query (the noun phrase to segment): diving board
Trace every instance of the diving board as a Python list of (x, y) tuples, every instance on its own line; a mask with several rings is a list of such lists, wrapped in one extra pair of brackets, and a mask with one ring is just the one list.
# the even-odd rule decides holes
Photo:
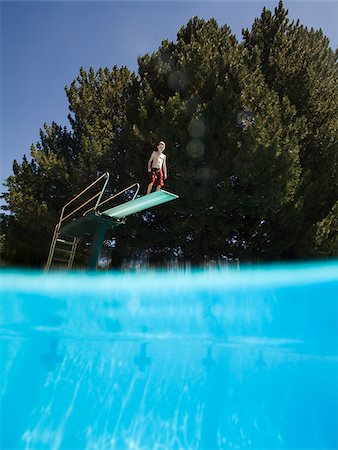
[(126, 217), (135, 213), (140, 212), (144, 210), (164, 203), (179, 198), (178, 195), (168, 192), (164, 190), (159, 190), (152, 193), (135, 199), (102, 212), (101, 214), (113, 218), (118, 219), (122, 219)]
[[(110, 200), (109, 199), (97, 205), (97, 207), (90, 210), (81, 217), (64, 223), (60, 218), (59, 224), (56, 226), (50, 252), (49, 261), (46, 268), (49, 268), (55, 251), (56, 242), (62, 242), (71, 244), (71, 256), (73, 261), (77, 243), (82, 239), (87, 239), (94, 235), (89, 263), (90, 268), (95, 269), (99, 258), (105, 237), (106, 231), (115, 227), (123, 223), (125, 218), (131, 215), (179, 198), (178, 195), (163, 190), (159, 190), (149, 194), (139, 197), (103, 211), (99, 211), (100, 206)], [(72, 237), (70, 242), (68, 237)], [(72, 263), (67, 266), (71, 267)]]
[(147, 195), (137, 198), (101, 212), (97, 211), (94, 214), (93, 212), (70, 222), (60, 228), (60, 235), (69, 236), (80, 238), (84, 238), (94, 234), (98, 225), (102, 225), (107, 229), (111, 229), (122, 223), (121, 220), (131, 215), (173, 200), (180, 198), (176, 195), (163, 190), (159, 190)]

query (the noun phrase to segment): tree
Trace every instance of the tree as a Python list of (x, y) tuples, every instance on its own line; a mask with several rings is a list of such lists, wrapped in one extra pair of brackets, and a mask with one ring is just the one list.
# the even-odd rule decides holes
[(277, 92), (280, 98), (287, 97), (296, 110), (296, 117), (306, 120), (306, 132), (300, 144), (300, 160), (302, 173), (301, 182), (302, 186), (299, 192), (299, 202), (302, 202), (303, 222), (298, 232), (294, 248), (290, 256), (306, 257), (313, 256), (321, 252), (315, 237), (318, 233), (317, 227), (331, 210), (337, 199), (338, 110), (337, 56), (329, 46), (329, 40), (323, 34), (321, 30), (317, 31), (301, 26), (298, 21), (290, 23), (286, 12), (281, 1), (273, 14), (264, 8), (260, 19), (256, 19), (251, 31), (244, 30), (244, 43), (249, 55), (249, 66), (253, 69), (259, 66), (269, 88)]
[(318, 256), (323, 257), (337, 257), (338, 251), (338, 236), (337, 232), (338, 226), (338, 203), (337, 201), (326, 217), (317, 224), (316, 238), (316, 246), (318, 250)]
[(7, 204), (6, 209), (12, 212), (9, 217), (2, 217), (2, 225), (7, 237), (5, 247), (5, 251), (8, 260), (20, 264), (40, 264), (45, 257), (50, 240), (50, 232), (55, 225), (62, 206), (68, 199), (71, 182), (71, 159), (73, 155), (71, 137), (68, 131), (54, 123), (50, 127), (45, 124), (44, 129), (40, 131), (40, 142), (31, 146), (31, 161), (24, 155), (21, 165), (15, 160), (13, 164), (13, 174), (7, 180), (6, 185), (8, 190), (3, 196)]
[(112, 177), (111, 182), (116, 186), (121, 185), (119, 168), (125, 156), (126, 149), (123, 143), (123, 133), (126, 122), (126, 105), (131, 93), (131, 88), (135, 77), (129, 71), (126, 67), (118, 68), (114, 66), (111, 72), (108, 68), (98, 70), (96, 74), (92, 68), (87, 72), (81, 67), (79, 77), (71, 83), (70, 87), (66, 87), (66, 92), (69, 102), (70, 113), (68, 117), (73, 131), (72, 137), (78, 149), (77, 162), (77, 185), (83, 184), (85, 180), (92, 181), (100, 174), (108, 170)]
[(109, 170), (113, 176), (112, 185), (122, 185), (119, 179), (120, 165), (125, 151), (121, 137), (125, 118), (125, 105), (132, 76), (126, 68), (118, 69), (114, 67), (112, 71), (100, 69), (95, 75), (92, 68), (88, 74), (81, 67), (79, 77), (66, 89), (70, 109), (69, 120), (72, 127), (72, 132), (54, 123), (49, 127), (46, 123), (40, 133), (40, 142), (31, 146), (31, 161), (25, 155), (21, 165), (14, 161), (13, 168), (13, 175), (8, 178), (6, 184), (8, 190), (3, 196), (7, 203), (7, 209), (12, 212), (10, 218), (2, 217), (2, 225), (7, 235), (5, 251), (11, 261), (18, 263), (24, 262), (41, 265), (46, 259), (53, 230), (57, 222), (62, 206), (104, 172)]

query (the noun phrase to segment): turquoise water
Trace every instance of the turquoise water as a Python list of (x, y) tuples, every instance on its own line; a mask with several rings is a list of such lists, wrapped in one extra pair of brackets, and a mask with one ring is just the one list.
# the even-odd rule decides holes
[(113, 273), (89, 274), (50, 274), (0, 271), (1, 398), (1, 449), (10, 449), (250, 449), (338, 449), (338, 261), (330, 264), (314, 264), (244, 269), (239, 271)]

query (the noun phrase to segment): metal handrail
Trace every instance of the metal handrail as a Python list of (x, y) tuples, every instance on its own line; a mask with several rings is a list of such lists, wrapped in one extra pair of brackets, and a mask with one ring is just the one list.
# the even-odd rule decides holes
[[(77, 208), (69, 214), (62, 219), (62, 221), (66, 220), (68, 218), (72, 215), (74, 214), (84, 206), (91, 202), (94, 199), (100, 195), (100, 192), (99, 192), (93, 196), (88, 200), (82, 204)], [(95, 209), (95, 206), (94, 208), (91, 209)]]
[[(110, 173), (106, 172), (103, 174), (78, 194), (66, 204), (63, 206), (57, 228), (58, 230), (61, 226), (62, 222), (74, 214), (80, 209), (91, 201), (97, 197), (99, 197), (93, 209), (95, 210), (98, 206), (99, 203), (106, 188), (107, 184), (109, 180), (109, 174)], [(86, 192), (97, 183), (104, 177), (106, 177), (105, 183), (104, 184), (100, 192), (99, 192), (90, 198), (90, 199), (83, 203), (77, 208), (67, 215), (68, 216), (63, 217), (66, 208), (85, 193)]]
[(96, 205), (96, 208), (92, 208), (84, 212), (83, 215), (84, 216), (90, 212), (92, 211), (116, 197), (127, 191), (131, 189), (135, 186), (137, 186), (137, 188), (133, 197), (131, 201), (135, 199), (138, 193), (140, 188), (140, 184), (138, 183), (134, 183), (121, 191), (113, 195), (107, 199), (100, 203)]

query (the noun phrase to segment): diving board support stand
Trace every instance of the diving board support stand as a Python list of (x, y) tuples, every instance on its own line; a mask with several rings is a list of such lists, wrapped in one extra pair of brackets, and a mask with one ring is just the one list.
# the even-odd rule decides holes
[(103, 245), (105, 237), (106, 231), (106, 227), (107, 227), (105, 223), (101, 221), (99, 221), (96, 225), (93, 243), (92, 242), (92, 247), (88, 265), (89, 269), (91, 269), (96, 270), (98, 262)]
[[(63, 261), (67, 263), (67, 268), (71, 268), (74, 258), (76, 247), (79, 241), (83, 239), (93, 238), (91, 253), (89, 259), (89, 268), (95, 270), (97, 266), (107, 230), (115, 227), (125, 222), (125, 218), (131, 215), (178, 198), (177, 195), (163, 190), (159, 190), (147, 195), (136, 198), (139, 188), (139, 184), (135, 183), (122, 191), (112, 196), (108, 199), (100, 202), (103, 192), (102, 190), (92, 198), (100, 197), (94, 208), (87, 210), (82, 217), (73, 220), (65, 224), (62, 222), (67, 218), (71, 217), (72, 213), (64, 217), (64, 212), (65, 206), (62, 210), (61, 217), (58, 224), (55, 229), (47, 263), (45, 269), (49, 271), (54, 258), (57, 241), (61, 241), (66, 242), (65, 238), (74, 244), (70, 252), (71, 258)], [(137, 186), (136, 192), (131, 200), (117, 206), (101, 211), (103, 203), (105, 204), (113, 198), (134, 187)], [(88, 200), (79, 207), (73, 212), (76, 212), (84, 206), (88, 204)], [(105, 189), (107, 181), (102, 189)], [(87, 188), (81, 192), (86, 192)], [(97, 181), (102, 178), (103, 174)], [(94, 182), (89, 187), (93, 186)], [(75, 199), (81, 195), (79, 194)], [(66, 205), (71, 203), (74, 199)]]

